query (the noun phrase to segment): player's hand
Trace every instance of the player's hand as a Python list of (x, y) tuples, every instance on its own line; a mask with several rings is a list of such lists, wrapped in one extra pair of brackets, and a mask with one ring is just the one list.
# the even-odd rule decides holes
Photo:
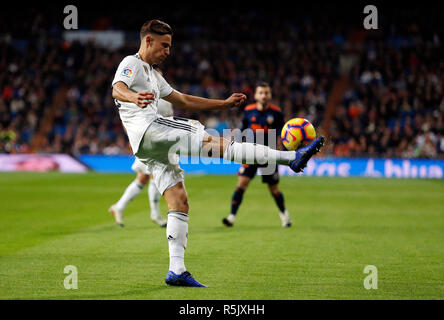
[(137, 93), (136, 93), (134, 97), (133, 102), (141, 108), (146, 108), (149, 104), (153, 102), (155, 97), (153, 92), (139, 92)]
[(242, 105), (246, 100), (246, 95), (241, 93), (235, 93), (225, 100), (227, 107), (227, 108), (238, 107)]

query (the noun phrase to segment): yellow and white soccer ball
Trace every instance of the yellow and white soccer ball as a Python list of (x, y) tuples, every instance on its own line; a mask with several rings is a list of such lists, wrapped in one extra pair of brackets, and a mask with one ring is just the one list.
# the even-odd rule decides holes
[(309, 144), (316, 139), (316, 132), (314, 126), (307, 120), (303, 118), (294, 118), (288, 121), (287, 121), (283, 128), (282, 127), (281, 136), (282, 142), (287, 150), (295, 150), (301, 147)]

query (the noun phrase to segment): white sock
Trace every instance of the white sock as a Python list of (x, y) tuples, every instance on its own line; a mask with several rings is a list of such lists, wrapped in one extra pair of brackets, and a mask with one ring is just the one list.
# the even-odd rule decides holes
[(128, 203), (132, 200), (140, 193), (144, 186), (144, 185), (139, 183), (137, 179), (136, 179), (129, 185), (122, 196), (116, 204), (116, 208), (121, 211), (123, 211), (126, 207)]
[(285, 164), (287, 165), (296, 158), (296, 154), (294, 151), (283, 151), (272, 149), (267, 146), (253, 143), (241, 143), (233, 141), (226, 147), (223, 158), (227, 160), (234, 161), (239, 163), (250, 164), (266, 164), (270, 163)]
[(159, 203), (160, 205), (160, 198), (161, 196), (152, 178), (150, 180), (148, 188), (148, 195), (150, 207), (151, 215), (152, 217), (159, 216), (160, 214)]
[(181, 274), (186, 271), (184, 263), (184, 255), (187, 243), (188, 231), (188, 220), (189, 218), (187, 214), (181, 212), (170, 210), (168, 213), (168, 218), (166, 232), (169, 248), (169, 253), (170, 261), (169, 270), (173, 271), (176, 274)]

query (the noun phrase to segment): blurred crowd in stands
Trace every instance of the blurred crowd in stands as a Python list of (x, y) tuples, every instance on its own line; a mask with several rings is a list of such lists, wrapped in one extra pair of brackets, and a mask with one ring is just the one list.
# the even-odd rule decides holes
[[(129, 154), (131, 150), (111, 95), (111, 83), (117, 66), (124, 56), (136, 53), (138, 49), (137, 37), (118, 50), (99, 47), (92, 43), (64, 42), (61, 36), (63, 31), (52, 26), (39, 13), (29, 17), (26, 38), (19, 26), (15, 34), (0, 33), (0, 152), (13, 153), (26, 153), (32, 150), (34, 137), (42, 136), (37, 152), (80, 154)], [(173, 38), (172, 53), (163, 66), (164, 76), (171, 85), (180, 92), (211, 98), (225, 99), (233, 92), (244, 92), (252, 103), (254, 86), (257, 81), (268, 81), (272, 87), (273, 103), (280, 106), (287, 120), (294, 117), (305, 117), (318, 128), (322, 127), (328, 100), (334, 81), (339, 78), (339, 62), (341, 54), (345, 53), (348, 34), (351, 30), (334, 19), (319, 22), (308, 19), (294, 19), (270, 15), (264, 24), (265, 14), (251, 10), (242, 15), (241, 24), (235, 12), (221, 16), (212, 15), (187, 25), (170, 22), (177, 30)], [(409, 24), (408, 28), (398, 29), (394, 25), (387, 31), (370, 34), (365, 40), (357, 63), (351, 70), (349, 83), (341, 102), (334, 112), (329, 132), (323, 132), (329, 138), (324, 155), (349, 156), (442, 158), (444, 154), (444, 68), (443, 33), (424, 33), (419, 25)], [(207, 128), (222, 129), (241, 127), (242, 109), (219, 112), (194, 113), (175, 108), (176, 115), (200, 120)], [(109, 19), (100, 21), (104, 28), (116, 28)], [(42, 121), (52, 109), (52, 122), (48, 125)]]
[(352, 70), (349, 88), (344, 94), (343, 103), (336, 108), (331, 135), (332, 143), (330, 147), (331, 153), (338, 156), (360, 156), (414, 158), (435, 158), (444, 156), (444, 79), (443, 40), (432, 34), (428, 41), (422, 38), (417, 30), (412, 29), (409, 37), (397, 36), (394, 32), (391, 37), (380, 39), (367, 39), (360, 61)]

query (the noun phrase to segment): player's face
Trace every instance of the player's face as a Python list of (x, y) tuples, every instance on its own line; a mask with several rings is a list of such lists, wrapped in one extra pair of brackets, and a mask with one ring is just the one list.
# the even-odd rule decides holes
[(162, 63), (168, 56), (170, 53), (171, 42), (172, 40), (171, 35), (166, 34), (168, 35), (159, 35), (151, 38), (148, 44), (148, 48), (151, 59), (153, 63), (154, 64), (158, 65)]
[(272, 96), (270, 87), (260, 87), (260, 86), (256, 88), (254, 99), (255, 97), (256, 102), (263, 104), (268, 104), (271, 100)]

